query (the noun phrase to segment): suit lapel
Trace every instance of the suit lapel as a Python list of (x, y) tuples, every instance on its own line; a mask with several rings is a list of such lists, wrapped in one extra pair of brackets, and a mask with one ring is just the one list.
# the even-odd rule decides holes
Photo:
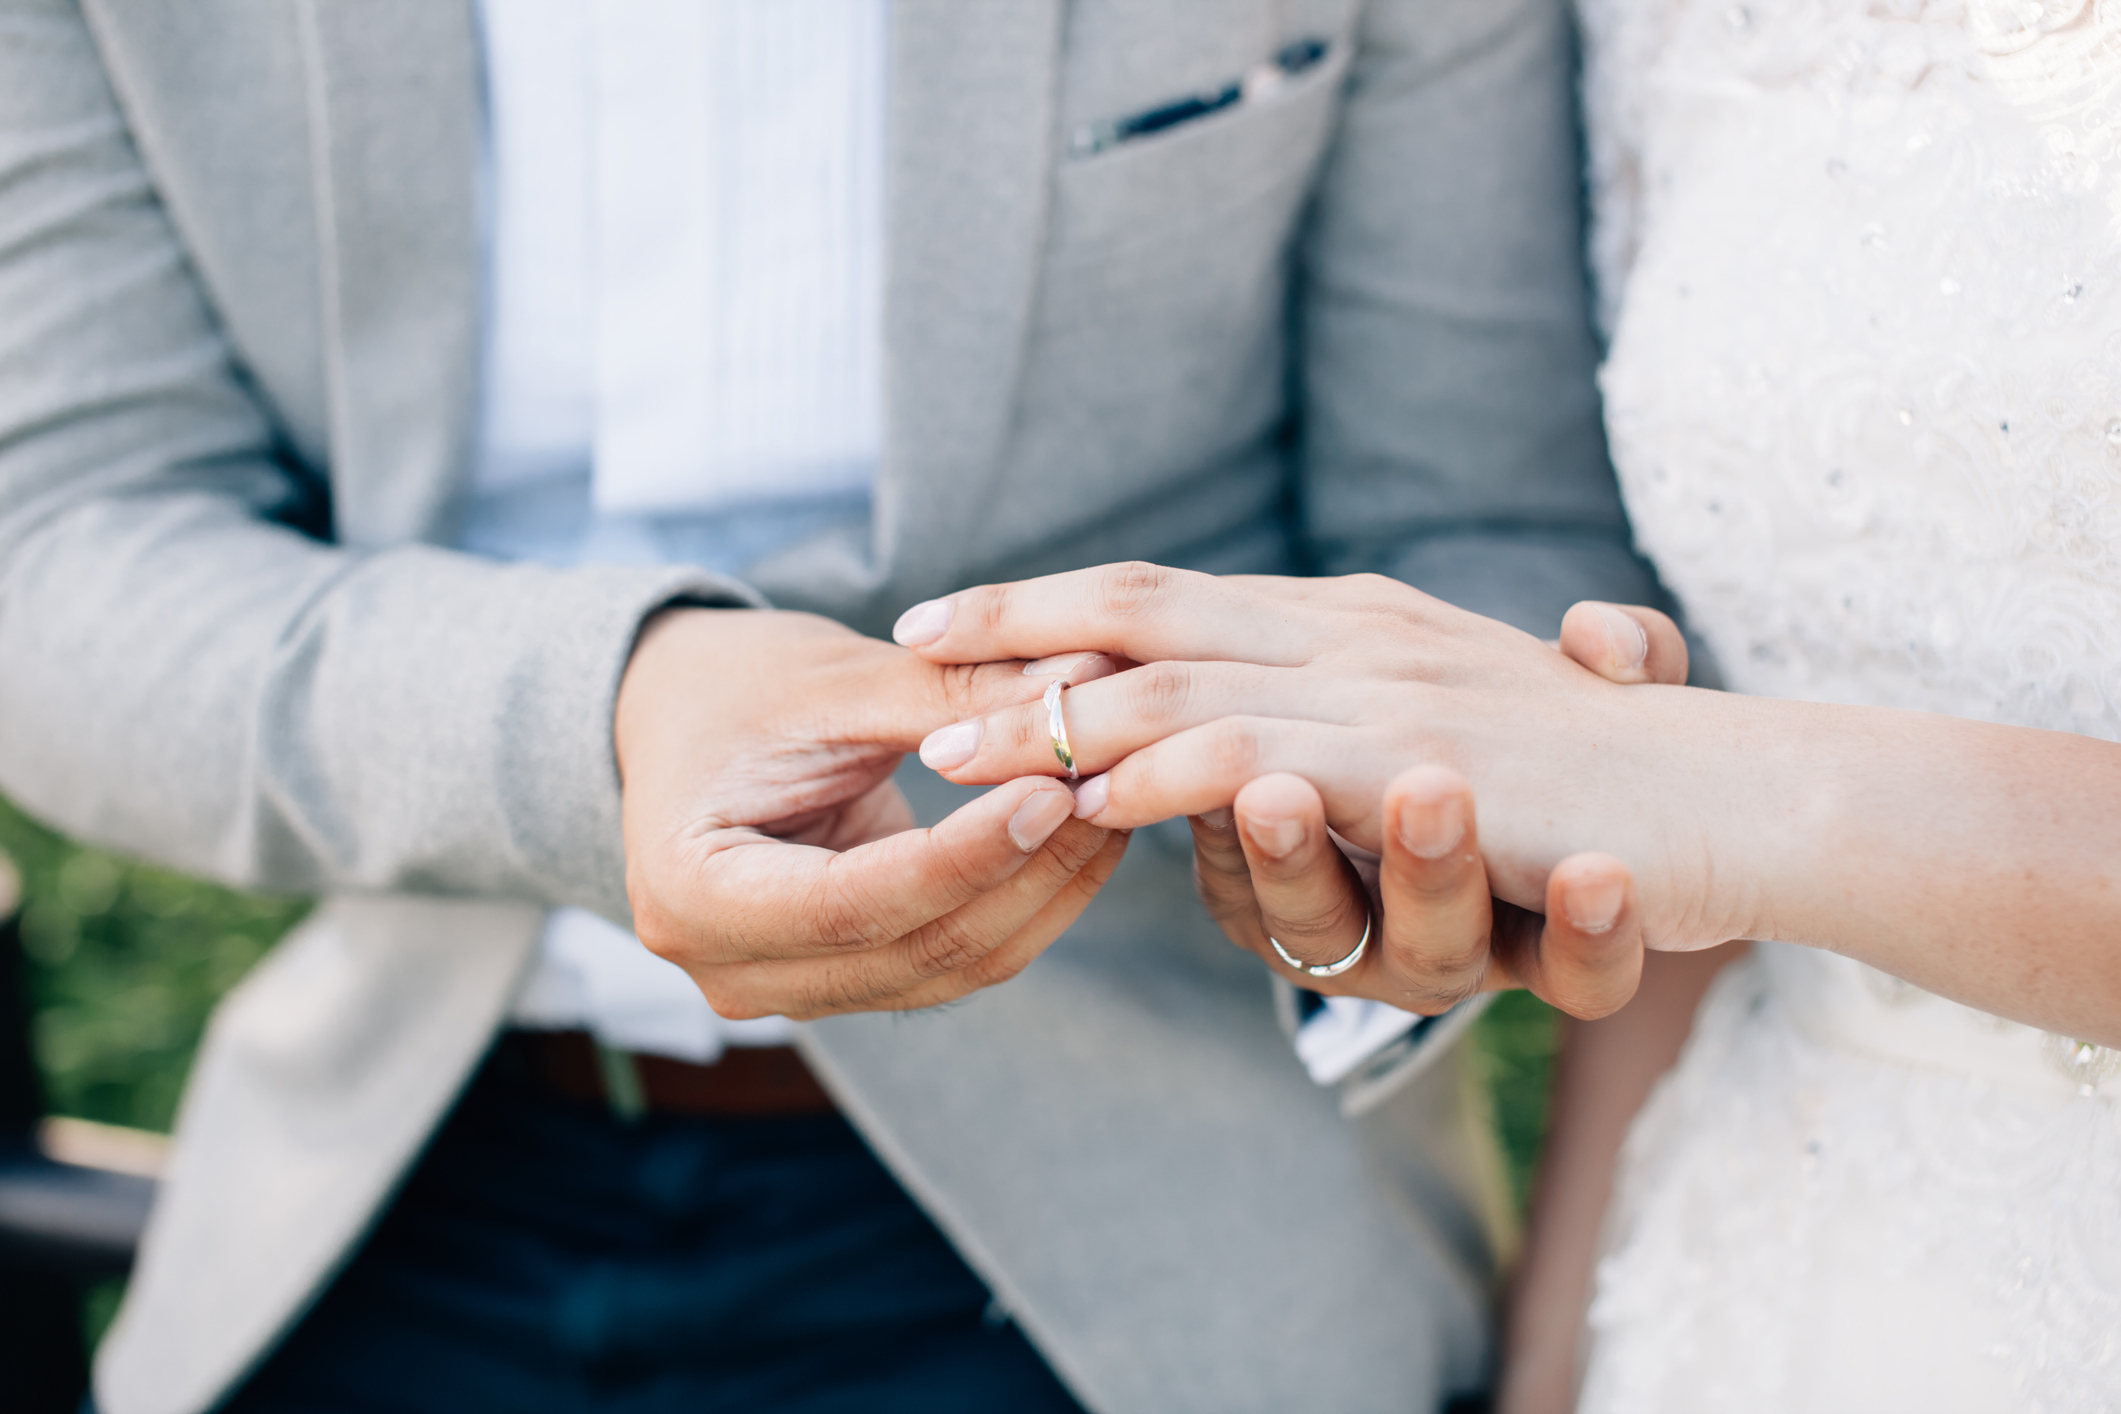
[(448, 537), (449, 517), (465, 474), (475, 424), (480, 296), (476, 177), (480, 122), (480, 65), (470, 0), (369, 0), (353, 5), (304, 0), (301, 17), (320, 236), (336, 528), (341, 541), (359, 546)]
[(1007, 433), (1033, 300), (1046, 220), (1062, 0), (898, 0), (891, 8), (885, 310), (886, 439), (868, 555), (806, 556), (768, 571), (768, 588), (865, 622), (908, 601), (952, 589)]

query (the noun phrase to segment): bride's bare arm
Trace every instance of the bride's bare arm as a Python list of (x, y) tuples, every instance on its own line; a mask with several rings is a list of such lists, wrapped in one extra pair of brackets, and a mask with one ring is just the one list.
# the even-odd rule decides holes
[[(961, 593), (924, 612), (919, 650), (935, 661), (972, 662), (1097, 647), (1145, 665), (1069, 692), (1067, 721), (1080, 765), (1108, 773), (1081, 786), (1078, 810), (1099, 825), (1122, 827), (1229, 806), (1243, 784), (1271, 771), (1298, 773), (1318, 788), (1333, 827), (1367, 849), (1379, 846), (1384, 782), (1413, 764), (1446, 764), (1464, 776), (1484, 808), (1483, 851), (1497, 898), (1539, 910), (1554, 865), (1586, 849), (1615, 855), (1637, 882), (1649, 946), (1682, 951), (1746, 937), (1824, 945), (1978, 1008), (2091, 1041), (2121, 1043), (2121, 745), (2083, 737), (1905, 711), (1783, 702), (1659, 685), (1615, 687), (1523, 634), (1372, 575), (1338, 580), (1220, 579), (1145, 566), (1113, 566)], [(986, 718), (976, 731), (949, 729), (961, 755), (930, 762), (961, 783), (1003, 780), (1053, 766), (1039, 709)]]
[(1525, 1256), (1513, 1282), (1504, 1331), (1504, 1364), (1496, 1404), (1498, 1414), (1565, 1414), (1572, 1406), (1580, 1336), (1600, 1230), (1610, 1199), (1616, 1159), (1625, 1133), (1654, 1084), (1674, 1062), (1687, 1036), (1699, 1001), (1718, 970), (1744, 954), (1744, 943), (1709, 950), (1648, 957), (1634, 999), (1613, 1015), (1597, 1021), (1566, 1020), (1550, 1093), (1549, 1120), (1530, 1215)]

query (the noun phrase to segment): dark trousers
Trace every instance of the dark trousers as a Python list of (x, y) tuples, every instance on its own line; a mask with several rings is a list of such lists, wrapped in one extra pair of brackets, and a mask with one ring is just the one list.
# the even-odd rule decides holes
[(988, 1315), (989, 1293), (839, 1116), (751, 1119), (651, 1117), (629, 1126), (600, 1107), (555, 1100), (532, 1086), (505, 1045), (490, 1058), (373, 1233), (310, 1313), (225, 1408), (238, 1414), (326, 1411), (661, 1414), (665, 1411), (927, 1411), (1081, 1411), (1016, 1327)]

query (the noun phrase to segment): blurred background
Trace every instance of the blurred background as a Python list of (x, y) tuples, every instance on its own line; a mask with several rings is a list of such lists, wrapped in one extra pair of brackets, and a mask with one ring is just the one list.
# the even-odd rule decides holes
[[(0, 1067), (18, 1071), (4, 1082), (13, 1150), (0, 1155), (0, 1365), (19, 1377), (35, 1362), (52, 1397), (31, 1407), (71, 1408), (64, 1394), (122, 1297), (126, 1234), (143, 1209), (194, 1050), (214, 1003), (308, 911), (309, 901), (243, 894), (77, 845), (42, 827), (0, 797), (0, 860), (11, 861), (18, 889), (0, 866), (0, 943), (0, 1041)], [(1476, 1046), (1521, 1212), (1544, 1119), (1547, 1070), (1558, 1034), (1553, 1013), (1528, 993), (1501, 997), (1478, 1024)], [(18, 1398), (27, 1385), (9, 1378)]]

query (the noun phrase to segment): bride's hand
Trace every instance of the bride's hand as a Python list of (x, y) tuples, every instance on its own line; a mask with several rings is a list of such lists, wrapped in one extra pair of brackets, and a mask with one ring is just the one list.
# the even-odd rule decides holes
[[(1699, 842), (1710, 837), (1719, 802), (1709, 791), (1673, 792), (1666, 779), (1706, 780), (1740, 759), (1729, 742), (1698, 740), (1667, 728), (1670, 687), (1621, 688), (1527, 635), (1375, 575), (1328, 580), (1222, 578), (1139, 565), (1118, 565), (964, 592), (908, 611), (896, 636), (935, 662), (977, 662), (1095, 648), (1144, 665), (1068, 692), (1065, 719), (1083, 781), (1077, 811), (1097, 824), (1123, 827), (1228, 807), (1252, 779), (1286, 771), (1316, 785), (1333, 828), (1364, 850), (1384, 851), (1386, 782), (1416, 764), (1456, 769), (1490, 808), (1482, 847), (1494, 896), (1537, 914), (1547, 909), (1549, 877), (1564, 860), (1594, 846), (1625, 860), (1648, 902), (1643, 922), (1652, 946), (1692, 946), (1722, 940), (1722, 922), (1707, 905)], [(1058, 775), (1043, 708), (1033, 705), (940, 729), (922, 747), (927, 764), (962, 784), (1004, 779), (1039, 770)], [(1570, 636), (1602, 641), (1614, 676), (1670, 677), (1684, 645), (1663, 617), (1586, 604), (1571, 613)]]

